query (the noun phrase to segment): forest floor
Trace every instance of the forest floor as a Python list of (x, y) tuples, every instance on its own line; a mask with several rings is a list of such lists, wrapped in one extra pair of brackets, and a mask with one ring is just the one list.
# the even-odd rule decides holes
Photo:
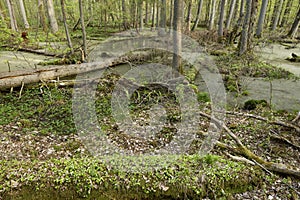
[[(98, 163), (92, 155), (93, 151), (84, 143), (77, 131), (74, 121), (72, 108), (73, 98), (73, 86), (59, 87), (43, 83), (24, 88), (20, 93), (20, 87), (11, 92), (6, 91), (0, 93), (0, 163), (0, 199), (17, 199), (18, 195), (24, 192), (23, 188), (27, 185), (34, 186), (32, 191), (43, 191), (43, 188), (53, 187), (65, 192), (72, 185), (80, 196), (84, 196), (94, 190), (113, 187), (115, 191), (125, 191), (125, 199), (157, 199), (162, 194), (164, 199), (188, 199), (200, 197), (207, 199), (300, 199), (300, 182), (299, 178), (271, 172), (255, 162), (243, 161), (237, 161), (230, 150), (226, 150), (217, 145), (204, 160), (192, 153), (188, 156), (180, 158), (178, 163), (170, 168), (159, 169), (152, 173), (130, 173), (112, 170), (110, 165)], [(268, 122), (281, 121), (293, 124), (298, 111), (275, 110), (272, 106), (264, 102), (255, 104), (250, 110), (242, 106), (236, 107), (228, 107), (225, 123), (228, 128), (238, 136), (245, 146), (257, 155), (268, 161), (285, 164), (297, 169), (300, 165), (300, 133), (294, 129)], [(165, 102), (167, 117), (167, 127), (161, 131), (166, 136), (158, 136), (167, 142), (176, 128), (176, 123), (180, 122), (180, 111), (176, 101), (173, 96), (162, 88), (157, 88), (153, 92), (145, 88), (137, 92), (130, 100), (130, 116), (134, 119), (137, 126), (150, 126), (154, 116), (149, 115), (149, 110), (159, 102)], [(112, 115), (111, 103), (114, 87), (120, 79), (120, 75), (113, 73), (102, 77), (97, 85), (95, 105), (99, 126), (106, 131), (107, 136), (125, 148), (130, 144), (134, 145), (135, 137), (128, 137), (116, 127), (116, 122)], [(226, 89), (237, 94), (246, 92), (231, 86), (239, 85), (239, 81), (231, 74), (254, 76), (251, 72), (245, 72), (244, 67), (250, 67), (241, 60), (232, 63), (234, 56), (221, 56), (218, 62), (226, 84)], [(260, 78), (272, 76), (272, 78), (285, 78), (292, 77), (286, 71), (278, 70), (274, 71), (264, 64), (256, 60), (249, 65), (254, 66), (259, 65)], [(200, 123), (190, 125), (197, 127), (195, 134), (197, 139), (195, 146), (189, 151), (196, 152), (204, 140), (203, 132), (207, 131), (210, 121), (202, 117)], [(200, 110), (207, 113), (211, 112), (210, 96), (200, 91), (197, 95), (200, 106)], [(234, 142), (223, 129), (220, 136), (219, 141), (234, 147)], [(154, 146), (159, 145), (155, 139), (149, 143), (142, 143), (135, 148), (149, 148), (149, 144)], [(118, 198), (115, 193), (104, 193), (107, 199)], [(267, 122), (248, 115), (266, 117)], [(139, 129), (133, 129), (131, 135), (138, 134)], [(138, 190), (140, 196), (131, 195)], [(207, 170), (206, 174), (201, 170), (203, 166)], [(294, 126), (300, 126), (295, 122)], [(71, 199), (75, 196), (67, 196)]]

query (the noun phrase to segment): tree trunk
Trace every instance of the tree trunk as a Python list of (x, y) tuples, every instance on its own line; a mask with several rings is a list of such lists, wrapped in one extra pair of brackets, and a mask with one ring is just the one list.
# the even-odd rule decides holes
[(155, 9), (156, 7), (155, 0), (152, 5), (152, 17), (151, 22), (152, 20), (151, 27), (153, 30), (155, 26), (155, 15), (156, 17)]
[(182, 73), (181, 60), (182, 44), (182, 40), (181, 36), (182, 28), (183, 8), (183, 0), (174, 0), (174, 16), (173, 25), (174, 29), (173, 40), (174, 50), (173, 59), (173, 63), (172, 65), (174, 70), (178, 71), (181, 73)]
[(287, 36), (291, 38), (294, 38), (296, 35), (298, 28), (300, 24), (300, 7), (297, 9), (299, 9), (295, 19), (292, 26), (290, 31), (289, 32)]
[(191, 29), (191, 22), (192, 8), (192, 0), (189, 0), (188, 5), (187, 15), (186, 20), (187, 25), (186, 26), (186, 31), (189, 33)]
[(143, 17), (143, 1), (141, 0), (139, 3), (138, 11), (139, 13), (139, 30), (142, 31), (144, 26)]
[(43, 31), (46, 32), (47, 32), (47, 27), (45, 13), (44, 5), (43, 0), (38, 0), (38, 17), (37, 17), (39, 22), (40, 22), (43, 28)]
[(160, 20), (159, 24), (158, 35), (160, 36), (165, 35), (166, 21), (166, 0), (161, 0), (160, 16)]
[(208, 30), (212, 30), (214, 27), (215, 14), (216, 0), (211, 0), (211, 5), (210, 16)]
[(225, 10), (226, 0), (221, 0), (220, 11), (219, 21), (218, 26), (218, 35), (220, 38), (223, 37), (224, 27), (223, 29), (224, 25), (224, 20)]
[(280, 26), (282, 27), (286, 26), (290, 15), (293, 3), (293, 0), (288, 0), (286, 5), (282, 20)]
[(246, 0), (246, 14), (244, 18), (243, 28), (240, 39), (238, 51), (238, 55), (243, 55), (247, 50), (248, 44), (247, 46), (248, 39), (249, 27), (251, 19), (250, 20), (251, 16), (252, 4), (252, 0)]
[(247, 46), (247, 50), (248, 52), (251, 48), (252, 50), (252, 42), (254, 34), (254, 25), (256, 20), (258, 8), (258, 0), (252, 0), (251, 11), (250, 21), (248, 31)]
[(235, 9), (236, 4), (236, 0), (232, 0), (230, 6), (230, 8), (226, 23), (226, 25), (225, 29), (227, 29), (227, 31), (230, 27), (232, 19)]
[(23, 0), (19, 0), (20, 8), (21, 13), (25, 29), (29, 29), (30, 26), (29, 25), (26, 14), (26, 10), (25, 9)]
[(47, 7), (48, 13), (51, 29), (52, 32), (54, 33), (58, 32), (58, 26), (56, 18), (55, 13), (53, 2), (53, 0), (46, 0), (47, 4)]
[(264, 22), (266, 14), (268, 4), (268, 0), (263, 0), (262, 3), (262, 4), (259, 17), (258, 23), (257, 27), (256, 34), (257, 37), (261, 37), (262, 29), (263, 31)]
[(73, 46), (72, 43), (69, 32), (67, 24), (67, 22), (65, 10), (65, 5), (64, 0), (61, 0), (61, 7), (63, 20), (64, 24), (65, 32), (68, 43), (68, 45), (72, 54), (74, 54)]
[(84, 20), (84, 16), (83, 7), (82, 0), (79, 0), (79, 4), (80, 18), (81, 25), (82, 31), (82, 43), (83, 41), (82, 47), (83, 45), (82, 61), (84, 62), (86, 61), (87, 53), (86, 35), (85, 26)]
[(173, 30), (173, 9), (174, 5), (173, 7), (174, 3), (174, 0), (170, 0), (170, 12), (169, 10), (170, 14), (170, 17), (169, 15), (170, 21), (170, 25), (169, 29), (172, 30)]
[(122, 10), (123, 20), (123, 24), (124, 30), (126, 30), (130, 27), (128, 27), (127, 14), (126, 4), (125, 0), (122, 0)]
[(11, 0), (6, 0), (7, 5), (9, 13), (10, 18), (10, 22), (11, 28), (13, 31), (18, 31), (17, 21), (16, 20), (14, 11), (13, 6), (11, 2)]
[(156, 4), (156, 28), (159, 28), (160, 18), (160, 5), (158, 1)]
[(194, 31), (196, 29), (199, 23), (201, 15), (201, 12), (203, 4), (203, 0), (199, 0), (198, 4), (197, 13), (194, 25), (193, 24), (192, 31)]
[(149, 10), (149, 5), (148, 0), (146, 0), (145, 3), (145, 23), (147, 26), (149, 19), (149, 12), (148, 14)]
[(274, 9), (273, 18), (271, 30), (274, 31), (276, 30), (279, 20), (281, 11), (282, 10), (283, 0), (279, 0), (277, 3), (279, 4), (276, 6), (276, 9)]

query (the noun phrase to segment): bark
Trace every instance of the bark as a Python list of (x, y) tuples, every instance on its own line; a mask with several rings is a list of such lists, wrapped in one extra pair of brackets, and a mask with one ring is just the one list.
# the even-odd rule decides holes
[(230, 27), (232, 19), (235, 9), (236, 4), (236, 0), (232, 0), (230, 6), (229, 13), (226, 21), (226, 25), (225, 29), (227, 29), (227, 31)]
[(13, 6), (11, 0), (6, 0), (7, 5), (10, 18), (10, 22), (11, 28), (13, 31), (18, 31), (17, 21), (16, 20), (14, 11)]
[(240, 39), (239, 46), (238, 51), (239, 49), (238, 55), (243, 55), (247, 50), (248, 35), (249, 28), (250, 22), (251, 13), (252, 7), (252, 0), (246, 0), (246, 14), (244, 18), (243, 27), (243, 28)]
[(186, 26), (186, 31), (189, 33), (191, 29), (191, 21), (192, 7), (192, 0), (189, 0), (188, 5), (187, 15), (186, 20), (187, 25)]
[(156, 11), (155, 7), (156, 9), (156, 4), (154, 0), (152, 7), (152, 22), (151, 26), (153, 30), (155, 26), (155, 20), (156, 12), (154, 11)]
[(72, 54), (74, 53), (73, 47), (69, 32), (68, 28), (66, 15), (65, 10), (65, 5), (64, 0), (61, 0), (61, 8), (62, 12), (63, 20), (65, 31), (66, 36), (68, 44), (68, 48), (69, 47)]
[(203, 0), (199, 0), (198, 4), (196, 17), (195, 22), (192, 28), (192, 31), (194, 31), (197, 27), (199, 23), (201, 15), (201, 12), (203, 4)]
[(122, 10), (123, 20), (123, 24), (124, 30), (127, 30), (129, 27), (128, 26), (127, 11), (126, 4), (125, 0), (122, 0)]
[(266, 14), (268, 4), (268, 0), (263, 0), (262, 3), (262, 4), (259, 17), (258, 23), (257, 27), (256, 34), (257, 37), (261, 37), (262, 32), (264, 24), (264, 22)]
[(19, 0), (20, 8), (21, 13), (25, 29), (29, 29), (29, 27), (30, 27), (27, 19), (26, 12), (23, 0)]
[(79, 0), (79, 4), (80, 18), (82, 33), (82, 43), (83, 41), (82, 45), (83, 49), (82, 56), (82, 60), (83, 62), (86, 61), (87, 53), (87, 49), (86, 34), (85, 28), (84, 17), (83, 7), (82, 0)]
[(41, 24), (43, 28), (43, 31), (46, 32), (47, 32), (47, 27), (45, 13), (44, 5), (43, 0), (38, 0), (38, 17), (39, 21)]
[(277, 5), (275, 11), (274, 9), (273, 18), (271, 30), (274, 31), (276, 30), (279, 20), (281, 11), (282, 9), (283, 4), (283, 0), (279, 0), (277, 3), (279, 4)]
[(143, 1), (141, 0), (139, 3), (139, 10), (138, 8), (139, 14), (139, 27), (140, 31), (142, 31), (144, 26), (143, 17)]
[(173, 25), (174, 29), (173, 40), (174, 49), (173, 60), (172, 65), (174, 70), (178, 71), (181, 73), (182, 73), (181, 62), (182, 42), (181, 34), (182, 30), (182, 25), (183, 7), (183, 0), (174, 0), (174, 16)]
[(211, 0), (211, 5), (210, 16), (208, 30), (212, 30), (214, 27), (215, 14), (216, 0)]
[(161, 36), (165, 34), (166, 22), (166, 15), (167, 17), (166, 8), (166, 0), (161, 0), (160, 16), (160, 20), (159, 24), (158, 35)]
[(298, 28), (300, 24), (300, 7), (298, 8), (298, 12), (297, 14), (290, 30), (287, 36), (291, 38), (294, 38), (296, 35)]
[(58, 32), (58, 26), (56, 18), (55, 13), (53, 2), (53, 0), (46, 0), (47, 4), (47, 7), (49, 19), (50, 23), (51, 31), (54, 33)]
[(226, 0), (221, 0), (220, 11), (219, 21), (218, 26), (219, 24), (218, 29), (218, 35), (219, 37), (223, 37), (224, 27), (224, 18), (225, 12)]
[(169, 29), (172, 30), (173, 28), (173, 10), (174, 0), (170, 0), (170, 12), (169, 10), (170, 14), (170, 17), (169, 15), (170, 21), (170, 25)]
[(248, 31), (247, 46), (247, 50), (250, 50), (252, 47), (252, 42), (254, 34), (254, 27), (257, 15), (258, 9), (258, 0), (252, 0), (251, 13), (249, 27)]

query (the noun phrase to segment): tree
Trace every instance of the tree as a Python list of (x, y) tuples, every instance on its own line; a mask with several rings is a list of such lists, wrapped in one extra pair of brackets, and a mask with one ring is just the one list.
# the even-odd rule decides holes
[(251, 19), (252, 1), (253, 0), (246, 0), (246, 14), (244, 18), (243, 28), (240, 39), (238, 51), (238, 55), (243, 55), (247, 50), (247, 48), (248, 44), (247, 44), (249, 35), (248, 37), (249, 32), (248, 32)]
[(192, 0), (189, 0), (188, 5), (187, 15), (186, 20), (187, 25), (186, 26), (186, 31), (189, 33), (191, 29), (191, 21), (192, 7)]
[(45, 13), (43, 0), (38, 0), (38, 22), (40, 22), (43, 28), (43, 32), (44, 30), (46, 33), (47, 27)]
[(231, 0), (231, 2), (228, 16), (226, 21), (226, 25), (225, 29), (227, 29), (227, 31), (230, 27), (232, 19), (235, 9), (236, 4), (236, 0)]
[(72, 42), (70, 37), (68, 29), (66, 16), (65, 9), (65, 5), (64, 0), (61, 0), (61, 8), (62, 12), (63, 20), (65, 31), (66, 36), (68, 43), (68, 45), (70, 49), (72, 54), (74, 53)]
[(174, 49), (173, 62), (173, 69), (179, 71), (181, 74), (182, 72), (181, 61), (182, 43), (181, 33), (182, 31), (182, 26), (183, 4), (183, 0), (174, 0), (174, 10), (173, 25), (174, 29), (173, 40)]
[(258, 23), (257, 27), (256, 34), (257, 37), (261, 37), (261, 35), (263, 28), (265, 18), (268, 4), (268, 0), (263, 0), (262, 3), (262, 4), (259, 17)]
[(81, 25), (82, 31), (82, 37), (83, 45), (82, 43), (83, 48), (82, 57), (82, 61), (86, 61), (87, 53), (86, 35), (85, 26), (84, 20), (84, 16), (83, 7), (82, 0), (79, 0), (79, 4), (80, 18)]
[(287, 36), (291, 38), (294, 38), (296, 35), (298, 28), (300, 24), (300, 7), (298, 8), (298, 12), (297, 14), (290, 30)]
[(54, 7), (53, 0), (46, 0), (47, 4), (47, 9), (50, 23), (51, 31), (54, 33), (58, 32), (59, 29), (58, 28), (57, 20), (56, 19)]
[(122, 10), (123, 20), (123, 24), (124, 30), (126, 30), (130, 27), (128, 27), (127, 12), (126, 4), (125, 0), (122, 0)]
[(220, 11), (219, 21), (218, 26), (219, 24), (218, 31), (218, 35), (219, 37), (223, 37), (223, 35), (224, 29), (223, 31), (224, 24), (224, 20), (225, 10), (226, 0), (221, 0)]
[(29, 29), (30, 26), (29, 25), (26, 14), (26, 10), (25, 9), (23, 0), (19, 0), (20, 8), (21, 13), (25, 29)]
[(280, 26), (282, 27), (286, 25), (290, 15), (292, 6), (293, 4), (293, 0), (288, 0), (286, 4), (286, 5), (283, 16)]
[(17, 21), (16, 20), (14, 11), (13, 6), (11, 2), (11, 0), (6, 0), (7, 5), (9, 13), (10, 18), (10, 22), (11, 28), (13, 31), (18, 31)]
[(159, 27), (158, 31), (158, 35), (162, 36), (163, 35), (165, 34), (166, 22), (166, 15), (167, 17), (166, 9), (167, 5), (166, 7), (166, 0), (161, 0), (160, 15)]
[(273, 18), (271, 30), (273, 31), (275, 30), (277, 26), (279, 21), (280, 15), (282, 8), (283, 4), (283, 0), (279, 0), (275, 3), (277, 3), (274, 9)]
[(203, 0), (199, 0), (198, 2), (197, 13), (196, 17), (195, 22), (192, 28), (192, 31), (194, 31), (198, 25), (198, 24), (200, 20), (201, 12), (203, 4)]
[(144, 1), (140, 0), (138, 4), (138, 8), (139, 18), (139, 26), (140, 32), (142, 30), (144, 25), (143, 18), (143, 2)]
[(211, 0), (211, 5), (210, 14), (209, 23), (208, 30), (212, 30), (214, 27), (215, 10), (216, 4), (216, 0)]

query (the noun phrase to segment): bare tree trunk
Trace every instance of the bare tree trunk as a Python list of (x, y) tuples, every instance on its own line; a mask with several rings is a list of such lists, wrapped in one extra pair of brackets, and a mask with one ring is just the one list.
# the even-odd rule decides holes
[(252, 4), (252, 0), (246, 0), (246, 14), (244, 18), (243, 28), (242, 33), (240, 39), (239, 46), (238, 51), (239, 49), (238, 55), (242, 55), (247, 51), (248, 43), (247, 45), (248, 40), (249, 26), (251, 19), (250, 20), (251, 16)]
[(46, 0), (47, 4), (47, 7), (49, 18), (51, 29), (52, 32), (54, 33), (58, 32), (58, 26), (56, 18), (54, 9), (53, 0)]
[(148, 14), (149, 10), (149, 5), (148, 0), (146, 0), (145, 3), (145, 23), (147, 26), (149, 19), (149, 12)]
[(254, 25), (257, 17), (258, 5), (258, 0), (252, 0), (251, 13), (249, 26), (248, 31), (247, 46), (247, 50), (248, 52), (251, 48), (252, 50), (252, 42), (254, 34)]
[(156, 9), (156, 5), (155, 0), (152, 5), (152, 21), (151, 28), (154, 29), (155, 25), (155, 21), (156, 11), (155, 13)]
[(38, 0), (38, 20), (41, 24), (43, 28), (43, 31), (46, 32), (47, 32), (47, 27), (45, 13), (44, 5), (43, 0)]
[(256, 34), (257, 37), (261, 37), (262, 29), (263, 31), (264, 22), (266, 14), (268, 4), (268, 0), (263, 0), (262, 2), (261, 11), (260, 9), (260, 14), (257, 27)]
[(192, 31), (194, 31), (198, 25), (200, 20), (202, 7), (203, 5), (203, 0), (199, 0), (198, 4), (197, 13), (196, 17), (195, 22), (192, 28)]
[(282, 27), (286, 26), (290, 15), (292, 6), (293, 4), (293, 0), (288, 0), (286, 6), (283, 16), (280, 26)]
[(276, 30), (278, 24), (281, 11), (282, 10), (283, 0), (279, 0), (279, 2), (277, 2), (278, 4), (276, 7), (276, 9), (274, 11), (272, 25), (271, 30), (274, 31)]
[(158, 1), (156, 4), (156, 28), (160, 27), (159, 26), (160, 20), (160, 5)]
[(18, 31), (17, 21), (16, 20), (14, 11), (13, 6), (11, 2), (11, 0), (6, 0), (7, 5), (9, 13), (10, 18), (10, 22), (11, 28), (13, 31)]
[(83, 42), (82, 47), (83, 45), (82, 61), (85, 62), (87, 57), (87, 51), (86, 36), (85, 25), (84, 20), (84, 16), (83, 7), (82, 0), (79, 0), (79, 4), (80, 18), (81, 25), (82, 31), (82, 38)]
[(247, 0), (241, 0), (240, 11), (239, 18), (243, 18), (244, 16), (244, 12), (245, 8), (244, 10), (245, 6), (245, 1)]
[(299, 9), (295, 19), (291, 28), (287, 36), (291, 38), (294, 38), (296, 35), (298, 28), (300, 24), (300, 6), (299, 6), (298, 10)]
[(170, 0), (170, 17), (169, 15), (170, 21), (170, 27), (169, 27), (171, 31), (173, 28), (173, 9), (174, 5), (173, 7), (174, 3), (174, 0)]
[(183, 9), (183, 0), (174, 0), (174, 18), (173, 22), (174, 31), (173, 40), (174, 48), (173, 63), (172, 65), (174, 70), (176, 70), (182, 73), (181, 59), (182, 45), (182, 40), (181, 36), (182, 30)]
[(139, 3), (138, 9), (139, 15), (139, 30), (142, 31), (144, 26), (143, 17), (143, 1), (141, 0)]
[(219, 24), (218, 29), (218, 35), (220, 38), (223, 37), (224, 27), (223, 29), (224, 25), (224, 18), (225, 12), (226, 0), (221, 0), (220, 11), (219, 21), (218, 26)]
[(29, 25), (26, 14), (26, 10), (25, 9), (23, 0), (19, 0), (20, 8), (21, 13), (25, 29), (29, 29), (30, 26)]
[(159, 24), (158, 35), (161, 36), (165, 34), (166, 22), (166, 16), (167, 18), (166, 13), (167, 15), (166, 10), (166, 0), (161, 0), (160, 16), (160, 20)]
[(210, 16), (208, 30), (212, 30), (214, 27), (215, 14), (216, 0), (211, 0), (211, 5)]
[(68, 43), (68, 45), (70, 49), (72, 54), (74, 53), (73, 47), (69, 32), (67, 24), (67, 22), (65, 10), (65, 5), (64, 0), (61, 0), (61, 7), (63, 19), (65, 31), (66, 36)]
[(127, 14), (126, 4), (125, 0), (122, 0), (122, 8), (123, 20), (123, 24), (124, 30), (126, 30), (130, 27), (128, 27)]
[(192, 8), (192, 0), (189, 0), (188, 5), (187, 13), (186, 22), (187, 23), (186, 26), (186, 31), (189, 33), (191, 29), (191, 16), (192, 12), (191, 14)]
[(232, 0), (230, 6), (230, 8), (226, 23), (226, 25), (225, 29), (227, 29), (227, 31), (230, 27), (232, 19), (235, 9), (236, 4), (236, 0)]

